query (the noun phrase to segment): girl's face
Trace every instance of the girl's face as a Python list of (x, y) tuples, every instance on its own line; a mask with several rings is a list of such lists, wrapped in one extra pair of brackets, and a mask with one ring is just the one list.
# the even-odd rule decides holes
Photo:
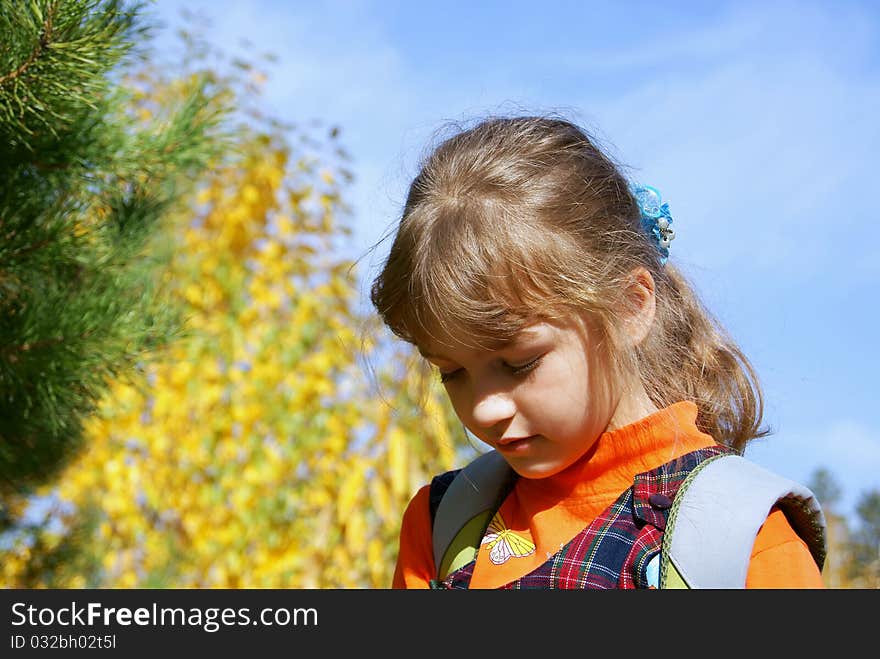
[(603, 432), (636, 420), (629, 401), (622, 400), (621, 387), (614, 382), (607, 361), (585, 323), (573, 321), (569, 324), (541, 322), (527, 326), (506, 347), (491, 351), (450, 346), (449, 342), (428, 344), (419, 350), (437, 368), (456, 413), (468, 430), (499, 452), (519, 475), (529, 478), (549, 477), (570, 466), (588, 451)]

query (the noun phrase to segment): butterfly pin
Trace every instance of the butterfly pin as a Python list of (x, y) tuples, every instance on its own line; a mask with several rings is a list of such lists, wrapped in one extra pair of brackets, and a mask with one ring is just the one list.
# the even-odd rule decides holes
[(519, 535), (507, 528), (500, 514), (496, 511), (480, 544), (487, 545), (491, 562), (497, 565), (503, 564), (512, 557), (524, 557), (533, 554), (536, 549), (536, 545), (526, 538)]

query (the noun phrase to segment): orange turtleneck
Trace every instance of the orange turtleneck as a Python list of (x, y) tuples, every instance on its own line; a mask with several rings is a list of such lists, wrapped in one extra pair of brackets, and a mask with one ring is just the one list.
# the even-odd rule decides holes
[[(591, 449), (573, 465), (551, 477), (539, 479), (520, 478), (498, 511), (508, 529), (535, 545), (535, 551), (525, 556), (514, 556), (499, 564), (491, 562), (488, 551), (479, 551), (470, 584), (471, 588), (497, 588), (527, 574), (542, 564), (602, 512), (626, 489), (631, 486), (636, 473), (650, 470), (689, 452), (714, 445), (715, 441), (696, 427), (697, 407), (692, 401), (682, 401), (619, 429), (603, 433)], [(805, 544), (796, 534), (781, 511), (774, 507), (756, 538), (746, 582), (746, 588), (822, 588), (821, 576)], [(392, 584), (392, 588), (427, 588), (435, 572), (431, 542), (431, 524), (428, 500), (429, 488), (427, 484), (416, 493), (405, 511), (401, 527), (399, 555)]]

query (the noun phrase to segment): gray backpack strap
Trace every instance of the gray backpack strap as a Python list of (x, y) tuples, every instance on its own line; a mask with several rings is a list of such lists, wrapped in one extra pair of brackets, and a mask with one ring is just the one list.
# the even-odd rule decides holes
[(433, 525), (433, 549), (435, 566), (440, 580), (457, 567), (456, 563), (474, 557), (466, 555), (471, 549), (475, 551), (490, 520), (500, 503), (499, 499), (507, 493), (513, 472), (507, 463), (497, 451), (492, 450), (478, 457), (460, 471), (450, 484), (438, 506)]
[(784, 511), (790, 524), (808, 546), (819, 569), (823, 567), (826, 552), (824, 515), (813, 493), (804, 486), (773, 473), (737, 455), (722, 455), (705, 461), (691, 472), (678, 491), (668, 518), (663, 540), (660, 564), (660, 588), (676, 587), (725, 589), (744, 588), (755, 537), (773, 505), (777, 505)]

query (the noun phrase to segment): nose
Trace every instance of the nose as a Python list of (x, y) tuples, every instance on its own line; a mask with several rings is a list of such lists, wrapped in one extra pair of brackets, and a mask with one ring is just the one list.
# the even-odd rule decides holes
[(509, 395), (503, 392), (496, 391), (477, 396), (475, 398), (472, 415), (475, 425), (486, 428), (490, 428), (503, 421), (512, 418), (515, 414), (516, 410), (515, 403)]

